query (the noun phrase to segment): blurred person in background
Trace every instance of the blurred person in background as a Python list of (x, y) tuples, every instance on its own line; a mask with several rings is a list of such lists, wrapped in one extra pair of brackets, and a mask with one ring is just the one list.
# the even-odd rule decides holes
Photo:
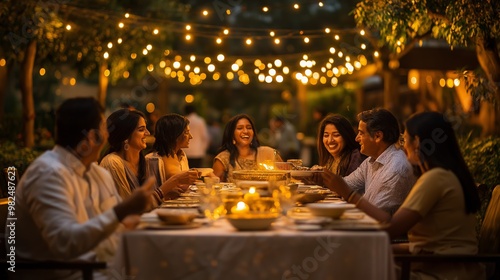
[(189, 122), (190, 129), (192, 137), (190, 142), (189, 147), (183, 149), (187, 156), (190, 167), (204, 167), (204, 160), (206, 156), (206, 153), (210, 143), (210, 137), (205, 120), (197, 114), (194, 105), (190, 104), (187, 104), (184, 109), (184, 113)]

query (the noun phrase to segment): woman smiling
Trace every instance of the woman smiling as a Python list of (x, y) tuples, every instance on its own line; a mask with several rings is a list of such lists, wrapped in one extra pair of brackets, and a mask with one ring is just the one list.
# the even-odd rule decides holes
[(222, 144), (218, 151), (218, 153), (214, 160), (213, 166), (214, 174), (219, 177), (221, 181), (232, 182), (232, 172), (235, 170), (255, 170), (259, 169), (259, 164), (267, 161), (276, 162), (281, 162), (282, 160), (278, 152), (273, 148), (265, 146), (261, 146), (256, 136), (256, 131), (252, 119), (247, 114), (240, 114), (231, 118), (226, 125), (224, 130)]

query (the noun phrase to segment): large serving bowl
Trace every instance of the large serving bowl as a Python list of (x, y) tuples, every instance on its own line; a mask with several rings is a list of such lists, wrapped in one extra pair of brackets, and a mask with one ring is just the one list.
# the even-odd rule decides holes
[(341, 203), (309, 203), (311, 204), (307, 204), (307, 207), (314, 216), (329, 217), (335, 219), (336, 219), (340, 218), (345, 211), (351, 209), (355, 208), (355, 204)]
[(273, 222), (277, 219), (278, 215), (276, 214), (263, 214), (257, 215), (259, 214), (249, 215), (237, 215), (233, 214), (226, 217), (230, 224), (235, 228), (242, 231), (263, 230), (268, 230), (271, 226)]
[(159, 220), (168, 225), (183, 225), (191, 223), (196, 216), (194, 213), (180, 210), (166, 209), (158, 209), (155, 211), (157, 215)]
[[(254, 184), (258, 188), (262, 186), (265, 187), (270, 183), (268, 182), (273, 182), (278, 185), (288, 185), (290, 178), (290, 171), (284, 170), (237, 170), (233, 172), (233, 181), (238, 187), (243, 188), (247, 188), (251, 186), (251, 182), (255, 182)], [(240, 185), (240, 182), (245, 183)]]

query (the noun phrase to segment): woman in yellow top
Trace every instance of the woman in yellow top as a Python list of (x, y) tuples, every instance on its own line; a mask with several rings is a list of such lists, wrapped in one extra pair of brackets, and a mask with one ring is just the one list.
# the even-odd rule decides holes
[[(173, 176), (180, 173), (185, 172), (193, 173), (193, 176), (197, 178), (197, 170), (189, 170), (188, 160), (182, 148), (186, 148), (189, 147), (189, 142), (192, 137), (189, 126), (189, 120), (183, 116), (178, 114), (173, 113), (171, 114), (166, 114), (158, 119), (155, 126), (155, 142), (153, 146), (154, 151), (146, 156), (147, 163), (154, 171), (157, 176), (157, 180), (164, 182), (168, 180)], [(182, 185), (182, 189), (186, 189), (189, 185)], [(193, 184), (194, 180), (188, 183)]]
[(217, 155), (214, 160), (213, 167), (213, 173), (223, 181), (232, 182), (232, 172), (235, 170), (259, 170), (259, 164), (269, 161), (273, 162), (281, 162), (282, 160), (278, 152), (273, 148), (266, 146), (260, 146), (257, 136), (254, 124), (250, 116), (242, 113), (231, 118), (226, 125), (223, 134), (222, 144), (218, 151)]
[[(389, 224), (387, 230), (391, 237), (396, 237), (408, 233), (409, 244), (393, 248), (399, 253), (424, 254), (476, 254), (478, 249), (475, 227), (476, 223), (475, 213), (480, 209), (480, 202), (475, 183), (462, 156), (451, 124), (442, 114), (435, 112), (425, 112), (413, 115), (407, 120), (404, 138), (405, 142), (404, 146), (409, 161), (413, 164), (418, 166), (422, 174), (413, 187), (408, 196), (393, 216), (364, 200), (362, 195), (351, 190), (341, 177), (329, 171), (323, 172), (323, 178), (326, 186), (335, 191), (369, 215), (381, 222)], [(412, 267), (412, 279), (484, 279), (484, 271), (480, 264), (474, 263), (455, 263), (451, 264), (422, 264)]]

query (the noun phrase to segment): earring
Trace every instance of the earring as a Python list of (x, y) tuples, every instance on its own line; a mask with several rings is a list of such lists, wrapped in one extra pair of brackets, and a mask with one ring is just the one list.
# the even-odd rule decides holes
[(237, 144), (236, 143), (235, 139), (232, 140), (233, 145)]
[(123, 148), (126, 152), (129, 148), (128, 140), (125, 140)]

